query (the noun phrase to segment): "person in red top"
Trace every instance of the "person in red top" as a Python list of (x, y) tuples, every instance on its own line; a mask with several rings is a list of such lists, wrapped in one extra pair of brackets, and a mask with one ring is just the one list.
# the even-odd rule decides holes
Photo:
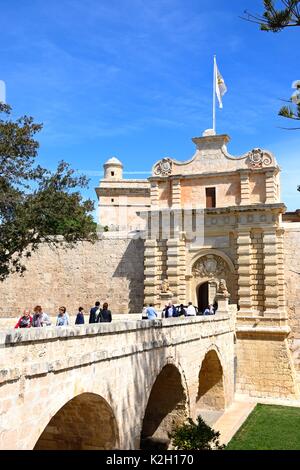
[(30, 310), (27, 310), (25, 309), (22, 316), (20, 318), (15, 326), (15, 328), (27, 328), (31, 327), (32, 323), (32, 318), (30, 314)]

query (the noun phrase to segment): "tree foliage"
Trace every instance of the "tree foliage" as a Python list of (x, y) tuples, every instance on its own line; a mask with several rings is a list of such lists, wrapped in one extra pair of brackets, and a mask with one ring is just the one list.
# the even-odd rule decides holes
[[(263, 0), (264, 7), (264, 11), (262, 15), (258, 15), (250, 13), (247, 10), (243, 13), (247, 16), (241, 18), (260, 25), (261, 30), (266, 31), (278, 32), (288, 27), (300, 26), (300, 0), (281, 0), (281, 8), (275, 7), (280, 3), (273, 0)], [(299, 83), (293, 88), (297, 88), (297, 92), (295, 92), (289, 100), (282, 100), (287, 102), (290, 104), (282, 107), (279, 111), (279, 116), (294, 120), (300, 120), (300, 82), (299, 80), (293, 83)], [(299, 127), (294, 127), (292, 128), (283, 128), (287, 130), (299, 130)]]
[(34, 123), (33, 117), (24, 116), (14, 121), (11, 117), (11, 107), (0, 102), (0, 280), (4, 280), (12, 272), (25, 272), (25, 258), (31, 256), (32, 252), (36, 250), (41, 242), (56, 246), (63, 243), (69, 247), (73, 247), (76, 242), (82, 240), (94, 241), (96, 237), (96, 226), (91, 215), (94, 203), (90, 200), (84, 200), (78, 190), (87, 186), (88, 181), (85, 176), (75, 176), (75, 171), (64, 161), (60, 162), (56, 170), (52, 172), (36, 164), (39, 145), (34, 136), (42, 129), (42, 125)]
[[(298, 80), (293, 83), (292, 88), (296, 88), (296, 92), (294, 92), (292, 96), (288, 102), (291, 103), (287, 106), (283, 106), (280, 110), (279, 115), (293, 120), (300, 121), (300, 80)], [(294, 127), (296, 128), (287, 128), (290, 130), (300, 129), (299, 127)]]
[(219, 444), (219, 439), (220, 433), (215, 431), (209, 426), (205, 422), (199, 414), (196, 424), (191, 418), (188, 418), (187, 422), (181, 425), (176, 427), (169, 436), (172, 440), (172, 445), (178, 450), (211, 450), (216, 449), (221, 450), (225, 447)]
[[(278, 32), (285, 28), (289, 27), (300, 26), (300, 0), (280, 0), (280, 3), (273, 0), (263, 0), (264, 7), (264, 11), (262, 15), (256, 14), (251, 13), (246, 10), (244, 13), (245, 15), (244, 19), (257, 24), (260, 25), (261, 30), (266, 31)], [(279, 4), (281, 4), (281, 8), (275, 7)]]

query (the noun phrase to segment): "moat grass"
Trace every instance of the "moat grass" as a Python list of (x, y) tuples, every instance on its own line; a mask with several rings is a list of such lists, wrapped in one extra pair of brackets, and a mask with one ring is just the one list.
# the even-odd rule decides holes
[(300, 408), (292, 407), (258, 404), (241, 427), (233, 437), (226, 447), (226, 450), (300, 450)]

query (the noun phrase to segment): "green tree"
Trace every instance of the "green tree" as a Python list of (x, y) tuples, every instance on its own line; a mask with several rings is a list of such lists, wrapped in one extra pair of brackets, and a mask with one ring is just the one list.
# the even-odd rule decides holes
[(25, 263), (27, 257), (38, 248), (41, 242), (56, 246), (63, 244), (68, 247), (73, 247), (79, 240), (87, 240), (93, 242), (96, 238), (96, 226), (91, 214), (94, 206), (92, 200), (84, 200), (78, 190), (87, 186), (88, 181), (85, 176), (75, 176), (75, 171), (65, 162), (60, 162), (56, 171), (52, 172), (36, 164), (39, 145), (34, 136), (42, 129), (42, 125), (34, 123), (33, 117), (24, 116), (16, 120), (11, 119), (11, 107), (0, 102), (0, 280), (4, 280), (10, 273), (16, 272), (23, 273), (26, 268)]
[(215, 431), (209, 426), (203, 420), (199, 414), (196, 424), (191, 418), (188, 418), (187, 422), (181, 425), (176, 427), (169, 436), (172, 441), (172, 445), (178, 450), (211, 450), (216, 449), (220, 450), (224, 449), (224, 446), (220, 445), (219, 440), (220, 433)]
[[(242, 18), (248, 21), (258, 24), (261, 30), (266, 31), (279, 32), (286, 28), (291, 27), (300, 26), (300, 0), (281, 0), (281, 8), (275, 8), (277, 3), (272, 0), (263, 0), (264, 7), (264, 11), (262, 15), (253, 14), (247, 11), (244, 11), (245, 16)], [(298, 121), (300, 120), (300, 82), (298, 79), (295, 83), (294, 87), (297, 90), (289, 100), (285, 100), (290, 104), (282, 107), (278, 112), (279, 116)], [(287, 130), (299, 130), (299, 127), (294, 127), (292, 128), (283, 128)]]
[(253, 14), (245, 10), (244, 13), (246, 16), (242, 18), (260, 25), (261, 30), (266, 31), (278, 32), (285, 28), (289, 27), (300, 26), (300, 0), (282, 0), (276, 3), (281, 3), (282, 8), (276, 8), (274, 0), (263, 0), (264, 7), (264, 11), (262, 15)]
[[(300, 121), (300, 80), (296, 80), (292, 85), (292, 87), (296, 89), (292, 96), (288, 102), (290, 103), (289, 106), (283, 106), (279, 111), (279, 115), (283, 117), (298, 121)], [(285, 129), (292, 130), (299, 130), (300, 128), (300, 127), (294, 127), (292, 128), (287, 128)]]

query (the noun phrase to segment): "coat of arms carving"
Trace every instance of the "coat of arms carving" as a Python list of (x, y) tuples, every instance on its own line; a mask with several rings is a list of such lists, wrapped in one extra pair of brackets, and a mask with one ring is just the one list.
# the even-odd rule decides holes
[(192, 270), (194, 275), (197, 275), (203, 277), (208, 277), (210, 278), (219, 277), (223, 274), (225, 274), (228, 269), (224, 260), (220, 256), (212, 255), (205, 255), (198, 260), (194, 265)]
[(271, 155), (259, 148), (256, 148), (248, 152), (248, 162), (250, 167), (255, 169), (256, 168), (261, 168), (265, 166), (268, 166), (272, 164), (272, 160)]
[(161, 176), (169, 176), (172, 172), (172, 160), (169, 158), (164, 158), (156, 164), (154, 168), (154, 175)]

